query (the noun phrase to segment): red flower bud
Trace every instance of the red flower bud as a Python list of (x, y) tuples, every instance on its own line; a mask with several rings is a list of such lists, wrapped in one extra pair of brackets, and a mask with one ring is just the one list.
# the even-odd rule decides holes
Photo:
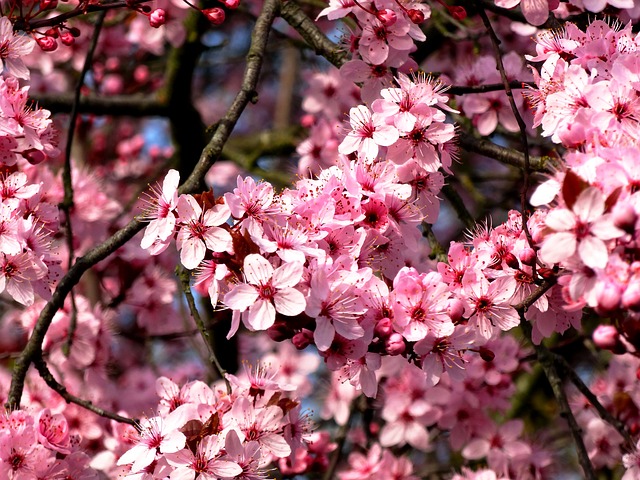
[(483, 346), (478, 349), (480, 356), (485, 362), (489, 362), (493, 361), (495, 357), (495, 353), (489, 349)]
[(295, 334), (292, 338), (292, 343), (298, 350), (302, 350), (312, 343), (313, 339), (313, 333), (306, 329), (302, 329), (301, 331)]
[(467, 17), (467, 13), (464, 7), (458, 6), (450, 6), (452, 7), (448, 7), (449, 12), (452, 16), (454, 19), (459, 21), (463, 20)]
[(21, 155), (32, 165), (36, 165), (42, 162), (46, 159), (46, 155), (42, 151), (34, 149), (30, 149), (22, 152), (21, 151)]
[(40, 0), (39, 4), (40, 10), (41, 11), (50, 9), (54, 9), (58, 6), (58, 1), (56, 0)]
[(221, 8), (215, 7), (211, 8), (202, 10), (202, 12), (213, 25), (219, 25), (223, 23), (225, 19), (225, 11)]
[(464, 305), (462, 301), (458, 299), (452, 299), (448, 302), (447, 313), (451, 319), (454, 324), (458, 324), (462, 320), (464, 313), (464, 309), (465, 309)]
[(57, 49), (58, 45), (57, 41), (54, 38), (47, 36), (43, 37), (40, 37), (35, 40), (43, 51), (48, 52), (54, 51)]
[(166, 23), (166, 12), (162, 9), (155, 9), (149, 16), (149, 20), (150, 26), (154, 28), (158, 28)]
[(69, 46), (73, 45), (75, 42), (75, 37), (69, 32), (62, 32), (60, 35), (60, 40), (64, 45)]
[(515, 255), (511, 252), (507, 252), (504, 256), (503, 259), (507, 265), (511, 268), (516, 269), (518, 269), (520, 265), (519, 264), (518, 260)]
[(239, 0), (220, 0), (227, 8), (232, 10), (238, 8), (239, 4)]
[(393, 10), (389, 9), (383, 9), (376, 12), (376, 17), (382, 22), (384, 26), (389, 27), (396, 23), (397, 19), (397, 15)]
[(416, 24), (420, 24), (421, 23), (425, 20), (425, 16), (423, 12), (419, 10), (415, 9), (411, 9), (407, 11), (407, 13), (412, 23)]
[(525, 265), (531, 266), (535, 262), (536, 254), (535, 256), (535, 251), (531, 248), (526, 247), (519, 254), (519, 258), (521, 262)]

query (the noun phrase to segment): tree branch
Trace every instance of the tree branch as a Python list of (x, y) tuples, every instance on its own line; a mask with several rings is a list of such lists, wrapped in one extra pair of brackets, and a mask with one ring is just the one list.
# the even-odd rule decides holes
[[(78, 259), (61, 280), (47, 303), (42, 310), (29, 339), (22, 353), (15, 363), (9, 392), (5, 406), (9, 409), (19, 408), (20, 402), (24, 388), (24, 381), (29, 367), (41, 354), (42, 342), (56, 312), (63, 306), (65, 298), (87, 270), (110, 255), (136, 235), (146, 224), (135, 217), (132, 221), (103, 242)], [(211, 140), (204, 150), (196, 167), (185, 183), (179, 189), (179, 193), (191, 193), (195, 191), (208, 171), (220, 154), (224, 145), (245, 107), (254, 97), (260, 71), (264, 57), (269, 31), (279, 9), (279, 0), (266, 0), (253, 32), (241, 90), (216, 129)]]
[(96, 406), (92, 402), (80, 398), (68, 392), (65, 386), (58, 382), (48, 368), (45, 361), (40, 357), (34, 360), (34, 364), (40, 375), (48, 386), (55, 391), (68, 403), (73, 403), (82, 407), (100, 416), (133, 426), (140, 432), (139, 422), (134, 419), (128, 418)]
[[(117, 95), (105, 97), (97, 95), (88, 95), (82, 97), (77, 105), (78, 113), (89, 113), (95, 115), (105, 115), (138, 117), (161, 116), (165, 117), (169, 115), (168, 103), (155, 98), (136, 95)], [(40, 106), (47, 109), (54, 113), (69, 113), (74, 103), (74, 94), (40, 94), (36, 93), (30, 97)]]

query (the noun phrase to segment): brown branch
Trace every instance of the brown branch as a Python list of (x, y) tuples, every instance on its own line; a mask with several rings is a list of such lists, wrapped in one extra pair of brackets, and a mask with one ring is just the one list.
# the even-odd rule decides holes
[(579, 462), (582, 467), (585, 478), (589, 480), (596, 480), (597, 478), (589, 457), (584, 441), (581, 429), (571, 410), (566, 394), (564, 391), (561, 378), (556, 367), (553, 354), (543, 344), (535, 345), (531, 340), (531, 335), (532, 327), (525, 318), (525, 313), (528, 307), (530, 306), (556, 283), (552, 280), (547, 280), (540, 287), (519, 304), (514, 306), (520, 317), (520, 326), (525, 335), (533, 345), (540, 363), (550, 384), (559, 407), (561, 416), (566, 419), (576, 447)]
[[(506, 90), (505, 89), (505, 83), (496, 83), (492, 84), (469, 86), (449, 86), (445, 93), (454, 95), (475, 94)], [(511, 81), (507, 83), (511, 89), (524, 89), (537, 86), (532, 82)]]
[(305, 41), (314, 49), (317, 54), (322, 56), (339, 69), (347, 60), (347, 54), (340, 47), (330, 40), (324, 34), (316, 25), (302, 10), (296, 3), (295, 0), (289, 0), (282, 3), (280, 14), (281, 17), (302, 36)]
[(57, 381), (49, 370), (44, 360), (40, 357), (34, 360), (34, 364), (40, 375), (48, 386), (55, 391), (68, 403), (73, 403), (82, 407), (100, 416), (123, 423), (131, 425), (140, 431), (139, 422), (134, 419), (128, 418), (96, 406), (91, 402), (80, 398), (68, 392), (65, 386), (61, 384)]
[[(480, 154), (496, 160), (502, 163), (524, 169), (525, 167), (525, 154), (516, 150), (500, 146), (488, 140), (480, 138), (476, 138), (469, 134), (463, 131), (459, 131), (458, 136), (459, 145), (466, 151)], [(534, 157), (529, 158), (529, 169), (536, 172), (550, 172), (549, 167), (550, 159), (547, 157)]]
[[(89, 113), (95, 115), (129, 116), (134, 117), (161, 116), (165, 117), (169, 115), (168, 103), (155, 98), (136, 95), (119, 95), (104, 97), (97, 95), (88, 95), (82, 97), (77, 105), (78, 113)], [(74, 102), (73, 94), (41, 94), (35, 93), (31, 97), (39, 106), (47, 109), (54, 113), (65, 113), (70, 112)]]
[[(42, 310), (29, 339), (22, 353), (15, 363), (9, 392), (5, 406), (9, 409), (19, 408), (27, 372), (31, 364), (41, 356), (42, 342), (56, 312), (63, 307), (65, 298), (87, 270), (110, 255), (136, 235), (146, 224), (135, 217), (132, 221), (103, 242), (78, 259), (61, 280), (47, 303)], [(179, 189), (180, 193), (193, 193), (220, 154), (224, 145), (245, 107), (254, 97), (260, 71), (264, 57), (269, 31), (279, 9), (279, 0), (266, 0), (253, 32), (241, 90), (216, 129), (212, 138), (203, 151), (197, 166), (184, 184)]]

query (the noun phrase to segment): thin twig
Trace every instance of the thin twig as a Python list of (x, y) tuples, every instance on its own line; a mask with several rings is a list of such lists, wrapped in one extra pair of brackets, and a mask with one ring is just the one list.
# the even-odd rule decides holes
[(226, 375), (226, 372), (221, 365), (216, 355), (213, 340), (199, 313), (193, 296), (191, 291), (190, 282), (191, 275), (189, 271), (180, 265), (177, 270), (183, 293), (187, 302), (191, 315), (194, 320), (208, 351), (210, 364), (214, 367), (220, 378), (224, 380), (228, 394), (232, 393), (231, 385)]
[[(521, 192), (521, 209), (523, 230), (527, 239), (529, 246), (533, 247), (534, 245), (528, 226), (528, 216), (527, 199), (530, 182), (530, 176), (531, 170), (527, 128), (516, 104), (505, 69), (500, 48), (500, 42), (492, 26), (481, 1), (476, 0), (476, 4), (478, 8), (478, 12), (490, 37), (495, 53), (497, 67), (499, 71), (511, 109), (518, 125), (524, 156), (524, 165), (522, 166), (523, 176), (523, 184)], [(532, 273), (535, 278), (536, 261), (532, 262)]]
[[(445, 93), (454, 95), (477, 94), (505, 90), (505, 83), (496, 83), (492, 84), (469, 86), (456, 86), (456, 85), (448, 87)], [(524, 89), (536, 86), (533, 82), (511, 81), (507, 83), (511, 89)]]
[[(69, 121), (62, 177), (64, 196), (60, 206), (65, 215), (66, 223), (66, 236), (68, 252), (68, 270), (72, 266), (75, 259), (71, 214), (74, 204), (74, 196), (72, 180), (72, 173), (71, 154), (75, 133), (75, 128), (78, 115), (78, 106), (85, 78), (91, 67), (98, 40), (107, 11), (103, 10), (97, 17), (90, 45), (86, 55), (85, 60), (76, 85)], [(63, 352), (67, 357), (70, 353), (77, 324), (77, 309), (74, 292), (70, 291), (71, 307), (69, 329), (66, 341), (63, 347)]]
[(432, 225), (426, 222), (422, 222), (422, 234), (427, 240), (429, 244), (431, 250), (430, 257), (440, 262), (447, 262), (447, 252), (445, 248), (441, 245), (432, 229)]
[(348, 418), (344, 425), (340, 426), (335, 438), (336, 445), (336, 449), (331, 457), (329, 465), (322, 478), (324, 480), (333, 480), (335, 477), (335, 472), (341, 459), (343, 450), (353, 417), (358, 399), (356, 398), (351, 402)]
[(548, 290), (554, 285), (554, 280), (547, 280), (540, 287), (519, 304), (514, 306), (520, 317), (520, 326), (525, 335), (533, 345), (540, 363), (551, 386), (562, 416), (566, 419), (576, 447), (579, 462), (583, 470), (586, 479), (591, 480), (596, 480), (595, 472), (590, 460), (584, 441), (582, 431), (575, 418), (572, 412), (565, 392), (563, 388), (562, 381), (557, 370), (553, 355), (543, 344), (535, 345), (531, 340), (532, 327), (525, 317), (526, 310), (530, 306)]
[(563, 372), (567, 375), (569, 379), (597, 411), (601, 418), (607, 422), (615, 428), (625, 440), (629, 449), (633, 450), (636, 444), (622, 422), (611, 414), (600, 402), (597, 397), (585, 384), (565, 358), (551, 351), (550, 356)]
[[(110, 255), (134, 237), (147, 223), (135, 218), (125, 226), (99, 245), (90, 250), (82, 257), (78, 258), (71, 268), (58, 284), (50, 299), (42, 310), (29, 339), (21, 355), (15, 362), (11, 384), (5, 405), (7, 409), (19, 408), (27, 372), (30, 366), (41, 354), (42, 343), (55, 313), (63, 306), (65, 298), (87, 270)], [(230, 134), (244, 109), (255, 95), (255, 91), (264, 57), (270, 28), (278, 12), (279, 0), (266, 0), (253, 32), (241, 89), (236, 98), (217, 127), (213, 136), (204, 150), (196, 167), (188, 179), (179, 189), (179, 193), (193, 193), (212, 165), (218, 158)]]
[[(467, 151), (480, 154), (496, 160), (502, 163), (524, 169), (525, 163), (524, 154), (514, 149), (503, 147), (485, 139), (476, 138), (461, 130), (458, 133), (458, 139), (460, 147)], [(547, 157), (529, 157), (529, 169), (538, 172), (549, 172), (549, 163), (552, 161)]]
[(40, 375), (48, 386), (55, 391), (68, 403), (73, 403), (82, 407), (100, 416), (133, 426), (140, 432), (139, 422), (134, 419), (126, 417), (120, 415), (96, 406), (92, 402), (80, 398), (68, 392), (65, 386), (58, 382), (48, 368), (44, 360), (40, 357), (34, 360), (34, 364)]

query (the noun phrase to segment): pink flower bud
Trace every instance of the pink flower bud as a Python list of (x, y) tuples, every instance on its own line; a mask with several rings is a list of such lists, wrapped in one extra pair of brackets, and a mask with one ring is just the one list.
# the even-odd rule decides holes
[(233, 10), (239, 7), (239, 0), (220, 0), (228, 9)]
[(407, 13), (412, 23), (417, 24), (424, 22), (425, 18), (425, 16), (423, 12), (419, 10), (415, 9), (411, 9), (407, 11)]
[(272, 326), (267, 329), (267, 333), (272, 340), (278, 342), (284, 341), (290, 339), (293, 334), (292, 330), (286, 322), (276, 320)]
[(375, 333), (378, 337), (382, 338), (386, 338), (393, 333), (393, 328), (391, 319), (385, 317), (378, 321), (375, 327)]
[(462, 320), (464, 313), (464, 308), (465, 310), (464, 303), (460, 300), (455, 298), (448, 301), (447, 313), (451, 319), (454, 324), (458, 324)]
[(640, 311), (640, 284), (635, 278), (631, 281), (622, 295), (622, 304), (623, 308), (628, 309), (635, 311)]
[(535, 256), (535, 251), (531, 248), (526, 247), (519, 254), (519, 258), (521, 262), (525, 265), (531, 266), (535, 262), (536, 254)]
[(596, 287), (596, 298), (598, 309), (602, 311), (602, 313), (615, 311), (619, 308), (621, 300), (621, 292), (619, 287), (613, 283), (609, 282), (598, 283)]
[(58, 1), (56, 0), (40, 0), (39, 4), (40, 8), (40, 11), (51, 9), (55, 9), (58, 5)]
[(223, 23), (225, 19), (225, 13), (223, 9), (218, 7), (211, 8), (202, 10), (202, 12), (213, 25), (219, 25)]
[(313, 342), (313, 334), (310, 330), (306, 329), (302, 329), (301, 331), (297, 333), (293, 336), (292, 341), (293, 345), (299, 350), (303, 350), (305, 348)]
[(595, 345), (600, 348), (612, 351), (616, 353), (625, 353), (626, 349), (620, 339), (620, 334), (614, 326), (610, 325), (599, 325), (594, 331), (592, 337)]
[(159, 8), (150, 13), (149, 18), (149, 22), (150, 26), (154, 28), (158, 28), (166, 23), (166, 14), (164, 10)]
[(376, 16), (384, 26), (389, 27), (396, 23), (397, 19), (397, 15), (393, 10), (384, 8), (376, 12)]
[(60, 35), (60, 40), (64, 45), (69, 46), (73, 45), (75, 42), (75, 37), (71, 34), (73, 33), (66, 31), (68, 32), (62, 32)]
[(149, 68), (145, 65), (138, 65), (135, 69), (133, 73), (133, 77), (136, 82), (140, 83), (144, 83), (148, 81), (150, 76), (149, 72)]
[(615, 226), (627, 232), (631, 233), (634, 231), (637, 218), (637, 214), (634, 208), (631, 204), (627, 203), (617, 204), (612, 213), (613, 222)]
[(56, 50), (58, 46), (57, 42), (54, 38), (47, 36), (44, 37), (40, 37), (36, 39), (36, 41), (42, 50), (46, 52), (51, 52)]
[(389, 337), (385, 342), (385, 349), (388, 354), (392, 356), (399, 355), (404, 353), (406, 347), (404, 342), (404, 338), (398, 333), (392, 333)]

